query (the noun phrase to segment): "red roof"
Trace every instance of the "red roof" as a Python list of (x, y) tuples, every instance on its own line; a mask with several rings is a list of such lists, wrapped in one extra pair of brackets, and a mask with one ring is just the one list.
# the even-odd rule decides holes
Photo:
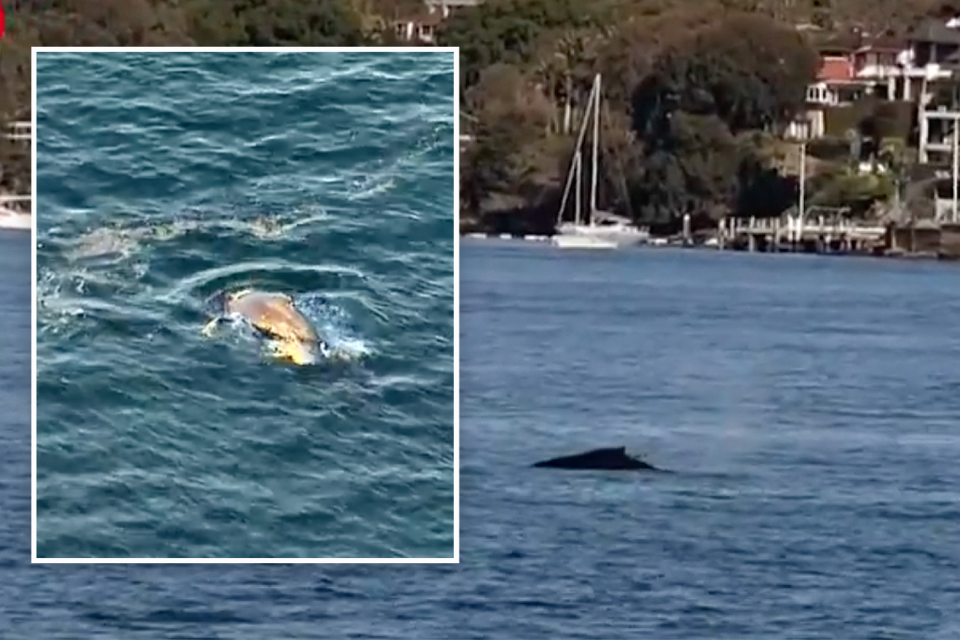
[(818, 81), (837, 82), (848, 81), (853, 80), (855, 76), (853, 64), (848, 59), (839, 57), (823, 57), (821, 60), (821, 65), (817, 75)]

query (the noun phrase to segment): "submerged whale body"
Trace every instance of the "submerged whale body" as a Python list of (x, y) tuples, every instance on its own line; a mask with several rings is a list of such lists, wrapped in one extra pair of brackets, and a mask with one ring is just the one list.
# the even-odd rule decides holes
[(242, 317), (263, 336), (275, 341), (274, 348), (275, 355), (286, 358), (299, 365), (314, 364), (319, 354), (324, 352), (325, 346), (314, 327), (296, 307), (293, 298), (286, 294), (245, 289), (237, 292), (218, 292), (206, 300), (204, 305), (214, 318), (203, 328), (203, 334), (209, 336), (228, 314), (235, 314)]
[(614, 448), (602, 448), (574, 455), (555, 458), (535, 463), (533, 467), (543, 467), (571, 469), (620, 470), (644, 470), (659, 471), (661, 470), (644, 461), (626, 454), (625, 446)]

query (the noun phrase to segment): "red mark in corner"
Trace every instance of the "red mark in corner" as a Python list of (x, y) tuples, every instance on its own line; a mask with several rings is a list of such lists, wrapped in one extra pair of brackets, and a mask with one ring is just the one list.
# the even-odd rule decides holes
[(0, 1), (0, 38), (2, 38), (4, 34), (5, 30), (5, 19), (3, 7)]

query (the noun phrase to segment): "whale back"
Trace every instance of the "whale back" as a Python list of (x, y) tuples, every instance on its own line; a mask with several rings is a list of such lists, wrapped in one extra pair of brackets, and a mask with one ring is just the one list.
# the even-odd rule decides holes
[(625, 447), (612, 447), (591, 450), (583, 453), (555, 458), (535, 463), (534, 467), (548, 467), (570, 469), (622, 470), (660, 470), (643, 460), (627, 455)]
[(284, 294), (253, 291), (243, 291), (227, 299), (226, 312), (240, 314), (261, 332), (282, 340), (306, 343), (318, 343), (319, 339), (315, 328), (296, 308), (291, 297)]

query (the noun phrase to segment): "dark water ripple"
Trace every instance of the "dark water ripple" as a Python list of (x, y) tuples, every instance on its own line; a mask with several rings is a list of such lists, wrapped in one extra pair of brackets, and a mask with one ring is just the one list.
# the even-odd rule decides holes
[[(29, 451), (25, 413), (17, 403), (4, 418), (0, 467), (3, 471), (0, 563), (7, 569), (0, 591), (0, 628), (13, 637), (124, 639), (185, 638), (471, 638), (843, 639), (950, 640), (960, 635), (960, 523), (958, 325), (957, 270), (947, 265), (654, 251), (578, 255), (545, 248), (463, 244), (462, 252), (462, 563), (458, 566), (163, 566), (46, 567), (26, 565)], [(556, 473), (527, 466), (541, 456), (598, 444), (618, 442), (642, 451), (678, 473), (659, 477)], [(26, 269), (26, 249), (0, 244), (2, 320), (22, 328), (27, 287), (12, 277)], [(26, 371), (11, 365), (3, 391), (15, 394)], [(23, 343), (1, 335), (9, 360), (26, 351)]]
[[(638, 633), (660, 638), (946, 638), (960, 630), (960, 554), (955, 535), (960, 509), (960, 476), (953, 461), (960, 452), (960, 405), (957, 401), (960, 302), (952, 293), (960, 275), (943, 265), (658, 251), (594, 255), (560, 254), (546, 247), (463, 246), (461, 269), (464, 563), (471, 548), (488, 558), (502, 557), (498, 567), (475, 572), (476, 584), (523, 584), (527, 602), (541, 602), (528, 637), (631, 637)], [(600, 445), (624, 444), (679, 472), (663, 478), (519, 473), (524, 464), (541, 456)], [(501, 495), (499, 501), (468, 497), (481, 485), (484, 495)], [(549, 613), (544, 603), (564, 606), (560, 614)], [(520, 611), (517, 601), (500, 611)], [(519, 471), (500, 481), (507, 468)]]
[[(38, 556), (52, 557), (450, 557), (453, 550), (453, 342), (454, 82), (452, 54), (43, 54), (38, 64), (38, 272), (40, 308), (38, 334)], [(219, 289), (272, 288), (290, 293), (342, 357), (305, 370), (271, 365), (249, 334), (229, 328), (214, 340), (201, 337), (205, 298)]]

